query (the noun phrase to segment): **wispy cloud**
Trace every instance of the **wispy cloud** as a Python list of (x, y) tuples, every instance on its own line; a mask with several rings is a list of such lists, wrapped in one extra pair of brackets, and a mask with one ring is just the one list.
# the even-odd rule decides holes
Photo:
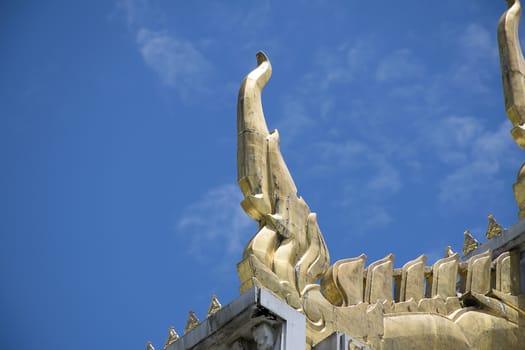
[(278, 121), (276, 126), (283, 134), (282, 144), (286, 144), (292, 141), (305, 130), (316, 125), (316, 120), (315, 116), (307, 107), (303, 99), (289, 96), (287, 101), (282, 108), (283, 112), (282, 113), (283, 117)]
[(467, 86), (474, 92), (481, 93), (485, 93), (491, 90), (490, 78), (495, 70), (486, 69), (487, 66), (497, 66), (498, 58), (497, 43), (494, 35), (488, 29), (477, 23), (469, 23), (458, 36), (457, 43), (460, 55), (456, 64), (455, 64), (451, 73), (452, 81), (463, 86)]
[(154, 22), (158, 24), (163, 24), (165, 21), (165, 17), (162, 11), (159, 10), (155, 5), (155, 3), (149, 0), (116, 0), (116, 6), (117, 12), (122, 14), (125, 17), (128, 28), (142, 25), (146, 22)]
[(338, 207), (343, 206), (348, 221), (354, 223), (352, 226), (352, 235), (361, 236), (371, 232), (383, 230), (395, 220), (387, 207), (386, 203), (390, 194), (383, 195), (379, 192), (368, 191), (366, 184), (364, 186), (358, 178), (350, 178), (343, 187), (341, 193), (343, 197), (339, 199)]
[(228, 35), (245, 35), (253, 40), (254, 37), (257, 37), (257, 33), (265, 28), (271, 14), (272, 6), (271, 2), (267, 0), (263, 0), (251, 3), (233, 5), (228, 3), (211, 2), (206, 6), (214, 15), (211, 19), (211, 25), (218, 30), (228, 32)]
[(389, 54), (381, 60), (376, 69), (375, 76), (378, 81), (396, 81), (408, 79), (418, 78), (422, 76), (425, 70), (424, 65), (418, 60), (410, 49), (403, 48), (395, 51)]
[[(485, 69), (491, 60), (498, 61), (495, 40), (482, 24), (470, 23), (443, 38), (442, 48), (449, 48), (446, 60), (434, 61), (434, 66), (426, 65), (429, 50), (402, 47), (384, 53), (369, 40), (356, 40), (314, 50), (310, 67), (297, 80), (297, 88), (283, 96), (282, 111), (278, 124), (283, 142), (295, 144), (291, 147), (309, 154), (302, 156), (305, 163), (315, 159), (310, 169), (315, 174), (333, 173), (345, 179), (331, 196), (334, 207), (346, 207), (349, 217), (359, 220), (361, 231), (384, 228), (393, 222), (393, 201), (402, 189), (428, 181), (426, 188), (436, 200), (431, 204), (443, 207), (464, 206), (475, 201), (492, 198), (503, 191), (502, 176), (511, 164), (518, 162), (512, 141), (508, 134), (509, 126), (505, 122), (495, 130), (493, 125), (483, 125), (475, 117), (452, 115), (453, 111), (462, 111), (459, 98), (474, 98), (485, 92), (486, 85), (492, 89), (495, 74)], [(309, 148), (302, 141), (306, 139), (314, 147)], [(432, 172), (437, 167), (441, 168), (439, 172)]]
[(467, 161), (471, 154), (470, 150), (475, 143), (477, 138), (481, 136), (484, 132), (483, 127), (475, 118), (468, 116), (452, 116), (439, 120), (433, 124), (426, 124), (423, 128), (422, 136), (427, 140), (431, 142), (433, 147), (435, 147), (437, 157), (443, 162), (450, 165), (456, 165), (461, 164)]
[(368, 58), (372, 56), (372, 47), (367, 41), (357, 40), (354, 42), (345, 42), (336, 47), (326, 48), (320, 48), (316, 50), (314, 57), (315, 73), (306, 77), (310, 82), (306, 86), (314, 85), (316, 90), (329, 88), (336, 84), (347, 83), (355, 79), (357, 74), (366, 70)]
[(326, 141), (315, 143), (313, 150), (313, 155), (319, 162), (315, 165), (323, 171), (327, 168), (331, 168), (335, 171), (351, 170), (362, 175), (366, 174), (365, 180), (361, 186), (357, 186), (369, 193), (381, 193), (385, 195), (393, 194), (398, 192), (402, 186), (400, 174), (397, 168), (382, 150), (379, 145), (375, 145), (365, 142), (353, 140), (349, 140), (342, 142)]
[(337, 207), (344, 207), (349, 219), (353, 222), (359, 222), (359, 226), (354, 228), (354, 233), (360, 235), (370, 231), (385, 228), (394, 220), (388, 208), (388, 199), (399, 192), (403, 186), (400, 170), (381, 150), (379, 145), (374, 145), (367, 142), (352, 140), (348, 140), (344, 142), (331, 142), (325, 141), (316, 143), (310, 156), (316, 160), (316, 164), (312, 170), (324, 175), (332, 172), (345, 175), (340, 180), (340, 190), (330, 199), (335, 201)]
[(205, 57), (191, 42), (181, 39), (176, 38), (166, 33), (152, 31), (142, 27), (137, 34), (137, 44), (144, 60), (148, 67), (157, 73), (160, 79), (167, 85), (175, 88), (183, 97), (187, 97), (190, 92), (192, 91), (205, 89), (205, 79), (208, 73), (211, 69), (211, 64)]
[(385, 194), (393, 194), (398, 192), (402, 186), (401, 178), (399, 172), (394, 165), (383, 156), (377, 156), (377, 154), (373, 160), (374, 167), (376, 168), (376, 172), (369, 177), (367, 184), (367, 189), (372, 192), (380, 193)]
[(176, 225), (176, 232), (178, 236), (187, 241), (188, 253), (194, 258), (202, 263), (217, 263), (218, 270), (224, 266), (230, 266), (240, 260), (243, 247), (249, 240), (248, 234), (255, 233), (256, 227), (255, 222), (247, 216), (241, 208), (240, 203), (242, 196), (238, 187), (232, 184), (225, 184), (212, 189), (207, 192), (197, 201), (191, 204), (185, 209)]
[[(125, 18), (129, 31), (134, 34), (137, 46), (146, 66), (156, 73), (159, 78), (165, 85), (174, 89), (178, 92), (181, 98), (185, 100), (195, 92), (202, 93), (207, 91), (207, 81), (212, 70), (212, 62), (208, 60), (202, 51), (198, 48), (196, 43), (169, 32), (166, 28), (166, 21), (164, 13), (155, 2), (147, 0), (117, 0), (116, 5), (117, 12)], [(206, 42), (205, 39), (198, 42)]]
[(471, 59), (475, 57), (484, 57), (488, 56), (496, 59), (498, 54), (497, 45), (495, 45), (495, 39), (491, 32), (479, 24), (475, 23), (468, 24), (463, 33), (459, 38), (459, 42), (466, 54)]
[(287, 137), (282, 139), (285, 144), (291, 142), (304, 132), (313, 130), (329, 118), (334, 118), (334, 101), (339, 93), (333, 93), (342, 87), (346, 87), (362, 75), (366, 76), (369, 64), (368, 60), (372, 56), (373, 48), (367, 40), (357, 40), (350, 42), (345, 42), (333, 47), (324, 47), (316, 49), (312, 55), (311, 68), (299, 78), (295, 88), (282, 97), (282, 115), (277, 126)]
[(509, 125), (505, 120), (496, 130), (490, 130), (479, 124), (477, 120), (471, 117), (452, 116), (436, 124), (434, 128), (433, 136), (430, 140), (436, 148), (437, 154), (444, 163), (451, 166), (451, 170), (446, 177), (440, 181), (438, 198), (444, 204), (456, 207), (484, 199), (491, 198), (502, 190), (503, 184), (501, 177), (501, 172), (504, 167), (519, 163), (517, 149), (508, 133)]

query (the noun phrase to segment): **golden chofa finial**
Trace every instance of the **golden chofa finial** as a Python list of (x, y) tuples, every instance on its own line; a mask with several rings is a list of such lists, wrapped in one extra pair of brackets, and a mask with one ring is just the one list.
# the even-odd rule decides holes
[(155, 350), (155, 349), (152, 343), (150, 342), (152, 341), (147, 341), (146, 344), (146, 350)]
[(479, 245), (478, 241), (471, 235), (470, 230), (465, 230), (464, 232), (464, 236), (463, 255), (467, 255), (468, 254), (477, 248)]
[(445, 258), (449, 257), (455, 254), (451, 247), (452, 246), (447, 246), (445, 249)]
[(511, 134), (516, 143), (525, 151), (525, 79), (524, 75), (525, 71), (525, 63), (520, 45), (519, 34), (518, 28), (521, 15), (521, 5), (519, 0), (507, 0), (508, 9), (501, 17), (498, 24), (498, 41), (502, 79), (506, 113), (513, 126), (511, 130)]
[(211, 299), (211, 303), (208, 309), (208, 311), (206, 317), (208, 318), (217, 312), (222, 308), (222, 306), (218, 299), (216, 295), (212, 295)]
[(165, 344), (163, 348), (165, 350), (172, 344), (176, 342), (179, 338), (179, 336), (176, 332), (173, 326), (170, 326), (169, 328), (169, 332), (168, 337)]
[(188, 333), (188, 332), (197, 327), (200, 323), (199, 319), (197, 317), (194, 312), (195, 311), (190, 310), (189, 313), (189, 317), (187, 321), (186, 326), (184, 330), (184, 334)]
[(493, 215), (494, 214), (489, 214), (488, 217), (488, 224), (486, 234), (486, 238), (489, 239), (493, 238), (501, 234), (502, 232), (502, 227), (495, 219)]

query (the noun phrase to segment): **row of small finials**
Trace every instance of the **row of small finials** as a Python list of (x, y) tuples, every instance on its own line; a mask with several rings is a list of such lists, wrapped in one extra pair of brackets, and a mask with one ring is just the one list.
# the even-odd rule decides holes
[[(493, 214), (488, 214), (488, 223), (487, 230), (485, 234), (487, 239), (491, 239), (498, 236), (502, 234), (503, 229), (501, 225), (496, 221)], [(471, 235), (470, 230), (464, 230), (464, 243), (462, 251), (463, 251), (463, 255), (467, 255), (474, 250), (479, 247), (479, 242)]]
[[(190, 331), (199, 325), (200, 321), (196, 315), (194, 311), (190, 310), (188, 319), (186, 325), (184, 329), (184, 335)], [(208, 318), (220, 310), (222, 306), (218, 299), (216, 295), (212, 295), (211, 302), (206, 315), (206, 318)], [(174, 343), (180, 338), (173, 326), (169, 326), (169, 332), (168, 337), (164, 345), (163, 349), (166, 350), (170, 345)], [(149, 340), (146, 344), (146, 350), (155, 350), (153, 345)]]
[[(502, 226), (495, 220), (493, 214), (488, 214), (488, 223), (487, 230), (485, 235), (488, 240), (501, 235), (503, 230)], [(479, 246), (479, 242), (471, 235), (470, 230), (464, 230), (464, 237), (463, 254), (466, 255), (477, 248)], [(192, 310), (190, 310), (188, 319), (184, 331), (184, 335), (200, 324), (200, 321)], [(209, 318), (223, 307), (215, 295), (211, 296), (211, 303), (205, 318)], [(179, 336), (172, 325), (170, 326), (167, 340), (163, 348), (165, 350), (172, 344), (178, 340)], [(146, 350), (155, 350), (153, 345), (149, 340), (146, 344)]]

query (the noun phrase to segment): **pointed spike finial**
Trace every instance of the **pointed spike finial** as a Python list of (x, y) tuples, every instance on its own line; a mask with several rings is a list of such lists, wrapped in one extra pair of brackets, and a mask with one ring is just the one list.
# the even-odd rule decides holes
[(222, 308), (222, 306), (218, 299), (216, 295), (212, 295), (211, 299), (211, 303), (208, 309), (206, 317), (208, 318), (217, 312)]
[(188, 332), (197, 327), (200, 323), (200, 321), (195, 314), (194, 311), (190, 310), (189, 312), (189, 316), (187, 321), (186, 326), (184, 330), (184, 334), (188, 333)]
[(464, 236), (463, 255), (467, 255), (468, 254), (477, 248), (479, 245), (478, 241), (471, 235), (470, 230), (465, 230), (464, 232)]
[(146, 350), (155, 350), (155, 349), (151, 341), (147, 341), (146, 344)]
[(165, 344), (163, 348), (165, 350), (172, 344), (176, 342), (179, 338), (179, 336), (176, 332), (173, 326), (170, 326), (169, 328), (169, 332), (168, 337)]
[(486, 238), (489, 239), (493, 238), (500, 235), (502, 232), (502, 227), (495, 219), (493, 215), (494, 214), (489, 214), (488, 217), (488, 224), (486, 234)]

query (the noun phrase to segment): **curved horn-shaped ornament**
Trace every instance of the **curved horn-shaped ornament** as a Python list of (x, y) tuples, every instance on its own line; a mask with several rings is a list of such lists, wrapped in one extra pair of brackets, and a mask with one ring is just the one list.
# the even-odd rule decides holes
[(520, 0), (507, 0), (508, 5), (508, 9), (502, 16), (499, 21), (498, 28), (498, 44), (499, 48), (506, 113), (513, 126), (511, 133), (515, 141), (521, 148), (525, 150), (525, 62), (520, 45), (518, 33), (518, 28), (521, 15), (521, 7)]
[(261, 99), (262, 90), (271, 76), (272, 70), (270, 62), (264, 52), (258, 52), (256, 56), (257, 60), (257, 67), (246, 76), (241, 85), (238, 96), (237, 124), (238, 132), (238, 182), (245, 198), (241, 204), (248, 215), (257, 221), (261, 221), (264, 215), (271, 214), (270, 198), (268, 193), (267, 140), (269, 133), (264, 117)]

